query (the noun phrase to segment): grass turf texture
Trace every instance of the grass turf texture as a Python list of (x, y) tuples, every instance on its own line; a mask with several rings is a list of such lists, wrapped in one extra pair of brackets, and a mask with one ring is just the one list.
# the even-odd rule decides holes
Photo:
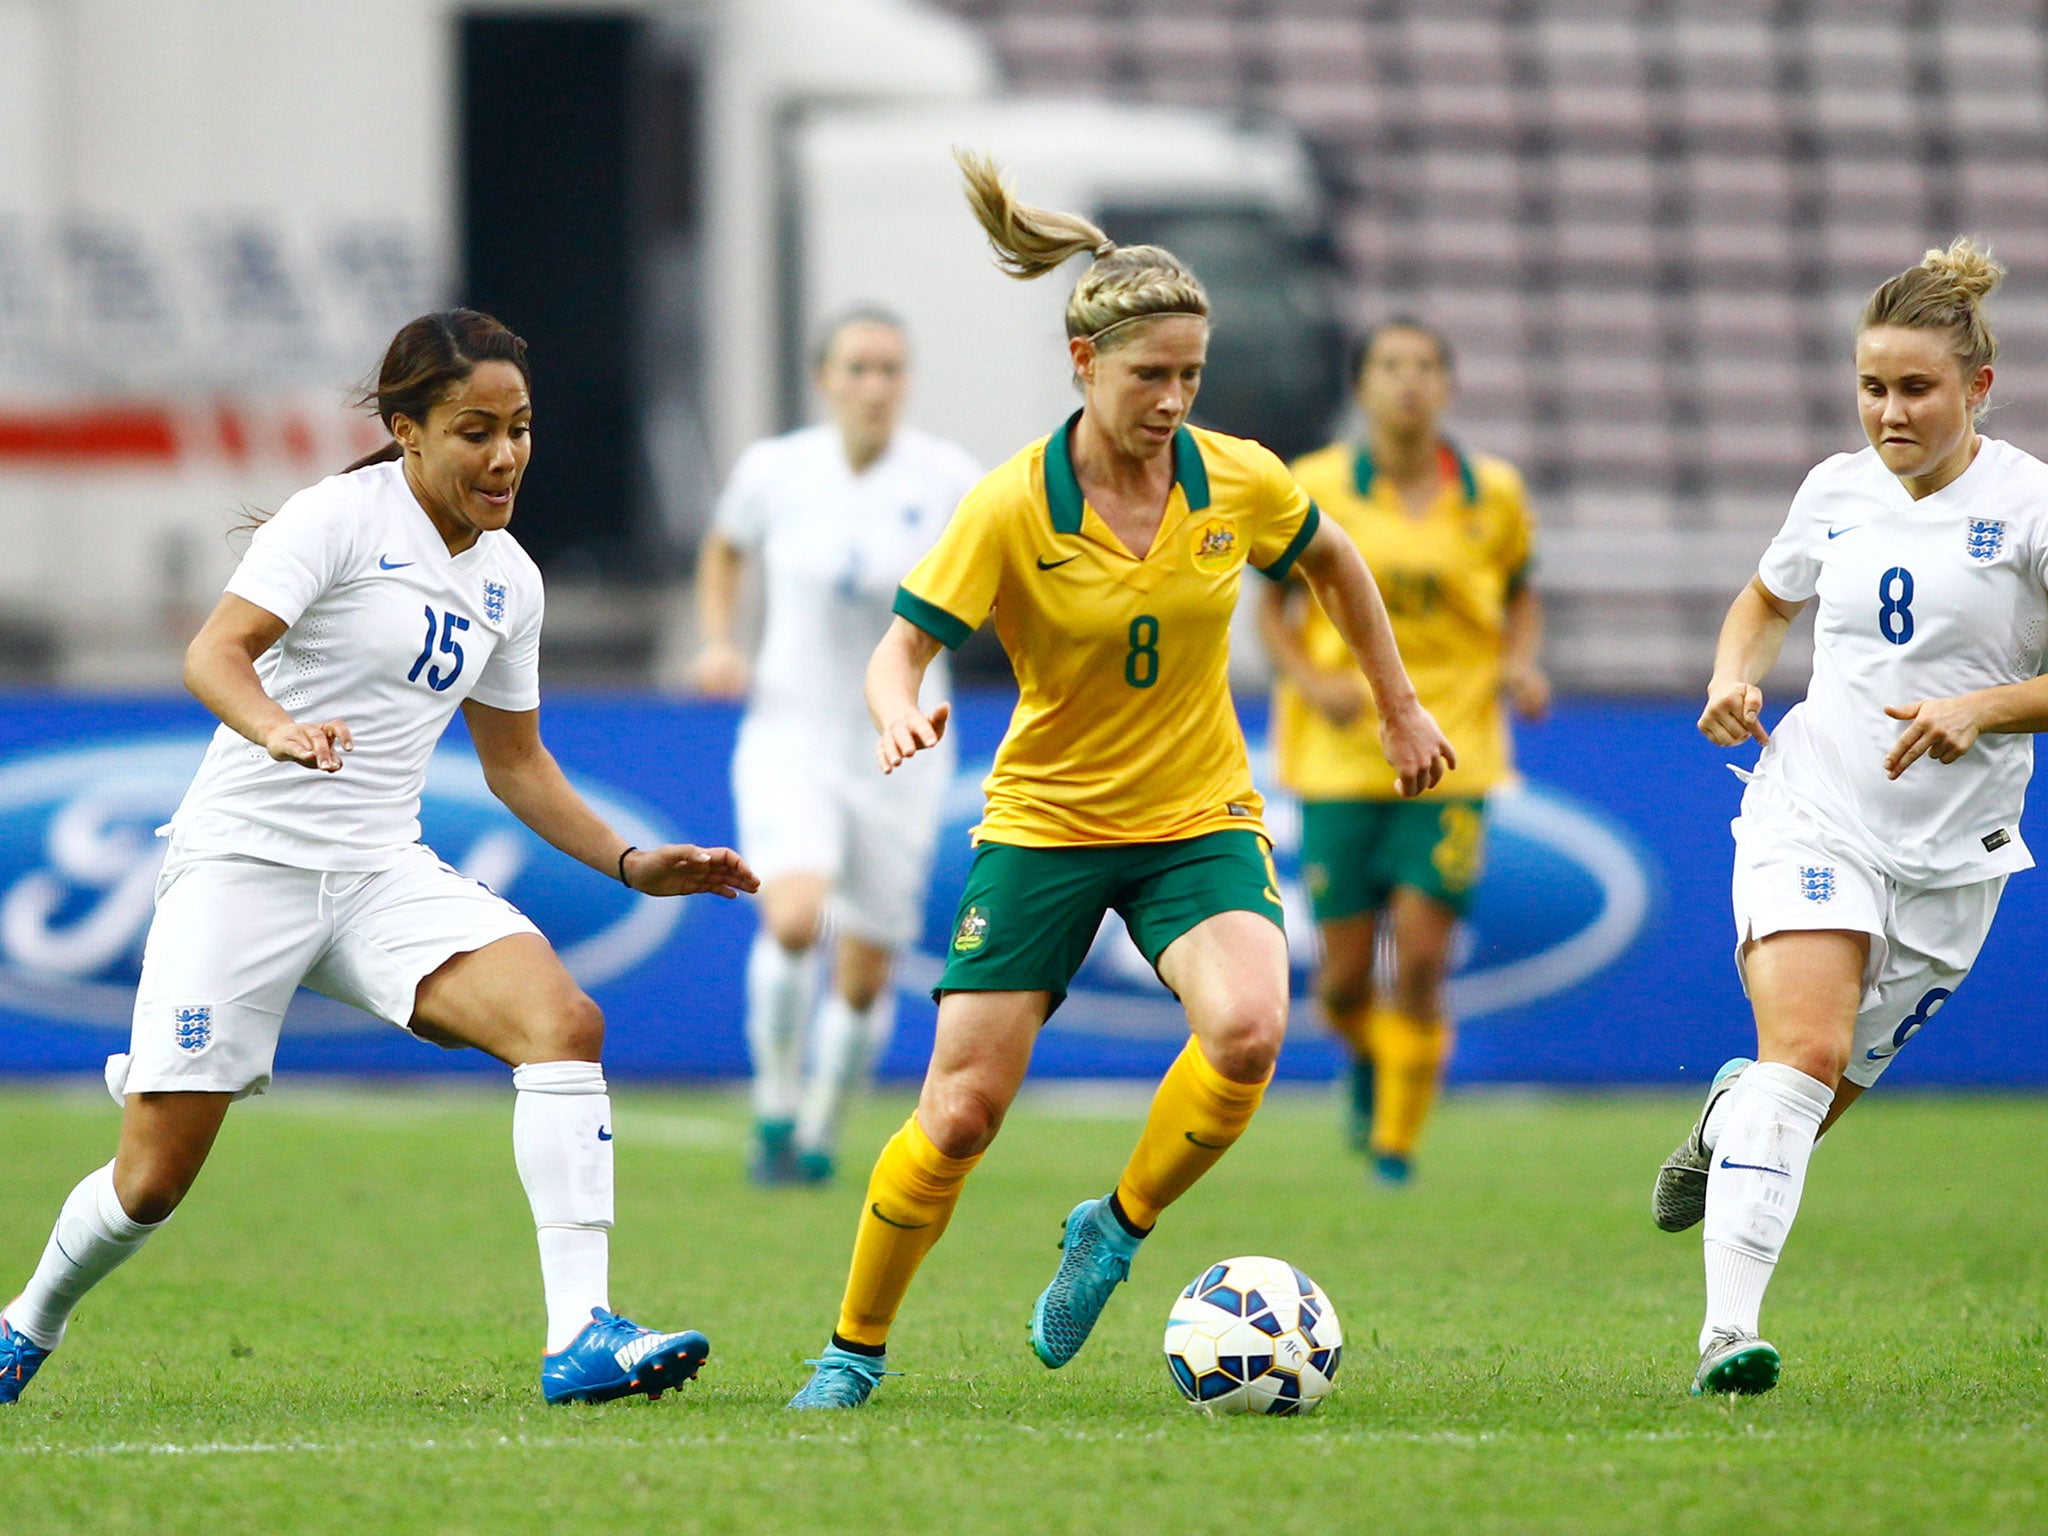
[[(1234, 1153), (1162, 1224), (1080, 1360), (1054, 1374), (1032, 1360), (1024, 1324), (1072, 1200), (1108, 1187), (1136, 1131), (1139, 1099), (1027, 1098), (974, 1178), (894, 1337), (892, 1377), (859, 1415), (794, 1417), (781, 1407), (831, 1326), (866, 1164), (906, 1101), (875, 1104), (848, 1137), (856, 1168), (836, 1190), (757, 1193), (742, 1180), (745, 1111), (736, 1097), (704, 1092), (620, 1095), (614, 1302), (643, 1323), (706, 1329), (714, 1350), (701, 1381), (662, 1401), (549, 1410), (537, 1395), (538, 1285), (530, 1223), (509, 1157), (510, 1096), (287, 1086), (236, 1111), (188, 1208), (92, 1297), (23, 1403), (0, 1411), (0, 1527), (11, 1533), (697, 1531), (946, 1531), (1799, 1532), (2039, 1531), (2048, 1527), (2048, 1200), (2033, 1174), (2048, 1138), (2048, 1100), (1873, 1095), (1818, 1155), (1765, 1331), (1786, 1354), (1784, 1385), (1762, 1400), (1690, 1399), (1700, 1285), (1697, 1235), (1658, 1234), (1648, 1219), (1649, 1177), (1696, 1107), (1691, 1098), (1461, 1096), (1439, 1115), (1413, 1188), (1382, 1192), (1341, 1149), (1329, 1100), (1276, 1094)], [(1178, 1400), (1158, 1348), (1170, 1298), (1205, 1263), (1244, 1251), (1294, 1259), (1326, 1286), (1348, 1330), (1337, 1394), (1302, 1420), (1210, 1419)], [(26, 1276), (65, 1191), (112, 1147), (116, 1113), (103, 1097), (0, 1091), (0, 1286)]]

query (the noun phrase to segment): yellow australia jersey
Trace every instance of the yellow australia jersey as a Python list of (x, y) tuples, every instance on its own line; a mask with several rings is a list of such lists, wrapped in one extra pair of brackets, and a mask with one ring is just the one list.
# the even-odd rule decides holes
[(903, 581), (894, 611), (952, 649), (991, 615), (1020, 687), (1018, 703), (984, 788), (988, 803), (975, 840), (1027, 846), (1101, 845), (1177, 840), (1235, 827), (1264, 830), (1243, 736), (1227, 685), (1229, 627), (1245, 565), (1283, 580), (1314, 534), (1319, 513), (1274, 454), (1253, 442), (1198, 429), (1181, 428), (1173, 444), (1175, 482), (1151, 550), (1132, 554), (1082, 497), (1068, 444), (1078, 416), (987, 475), (963, 500), (934, 547)]
[[(1411, 516), (1395, 487), (1376, 474), (1369, 454), (1339, 443), (1297, 459), (1291, 468), (1299, 484), (1348, 532), (1370, 565), (1389, 611), (1399, 650), (1422, 703), (1433, 715), (1457, 752), (1458, 766), (1430, 794), (1430, 798), (1479, 796), (1511, 775), (1508, 725), (1499, 692), (1507, 602), (1525, 578), (1535, 532), (1518, 473), (1505, 461), (1484, 457), (1468, 459), (1446, 446), (1444, 488), (1424, 516)], [(1397, 799), (1396, 778), (1379, 745), (1377, 713), (1370, 704), (1354, 723), (1342, 727), (1311, 707), (1284, 679), (1275, 692), (1274, 721), (1278, 781), (1301, 799)], [(1356, 665), (1337, 630), (1317, 604), (1309, 603), (1302, 640), (1309, 659), (1326, 669)]]

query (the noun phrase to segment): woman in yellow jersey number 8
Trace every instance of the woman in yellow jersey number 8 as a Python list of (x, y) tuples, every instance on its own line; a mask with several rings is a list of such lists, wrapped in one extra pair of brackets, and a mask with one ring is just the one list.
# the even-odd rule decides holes
[[(1275, 585), (1261, 610), (1261, 629), (1279, 675), (1272, 726), (1278, 781), (1303, 802), (1301, 864), (1322, 939), (1316, 989), (1331, 1025), (1348, 1047), (1350, 1136), (1385, 1183), (1404, 1182), (1453, 1042), (1443, 997), (1455, 927), (1474, 895), (1484, 862), (1484, 795), (1512, 774), (1504, 699), (1527, 719), (1546, 711), (1550, 689), (1535, 660), (1542, 629), (1539, 598), (1526, 579), (1534, 532), (1517, 472), (1498, 458), (1464, 455), (1441, 435), (1439, 422), (1452, 397), (1453, 362), (1446, 339), (1419, 321), (1400, 317), (1376, 327), (1355, 353), (1352, 379), (1369, 432), (1364, 445), (1337, 442), (1295, 461), (1292, 473), (1366, 553), (1387, 603), (1401, 650), (1422, 698), (1447, 729), (1460, 754), (1459, 774), (1422, 799), (1403, 802), (1396, 769), (1380, 754), (1375, 711), (1339, 632), (1305, 595)], [(1371, 993), (1377, 938), (1388, 929), (1394, 944), (1393, 984), (1383, 999)]]
[(924, 668), (991, 616), (1017, 675), (1020, 699), (986, 786), (987, 810), (941, 978), (936, 1042), (917, 1110), (880, 1154), (862, 1205), (850, 1277), (832, 1341), (793, 1408), (858, 1407), (883, 1375), (886, 1336), (917, 1267), (946, 1227), (966, 1176), (992, 1140), (1026, 1072), (1034, 1042), (1112, 907), (1186, 1010), (1194, 1037), (1162, 1081), (1138, 1145), (1112, 1194), (1080, 1203), (1066, 1221), (1061, 1265), (1031, 1314), (1032, 1348), (1052, 1368), (1074, 1357), (1159, 1213), (1207, 1171), (1247, 1126), (1273, 1070), (1287, 1020), (1288, 956), (1260, 808), (1226, 680), (1228, 626), (1246, 564), (1277, 580), (1301, 568), (1358, 656), (1385, 720), (1385, 749), (1409, 795), (1429, 790), (1453, 763), (1452, 749), (1408, 682), (1379, 593), (1361, 556), (1264, 447), (1185, 425), (1202, 374), (1209, 332), (1207, 295), (1186, 265), (1157, 246), (1117, 247), (1088, 220), (1018, 204), (991, 161), (962, 155), (969, 199), (1006, 272), (1036, 278), (1077, 254), (1094, 256), (1067, 306), (1070, 355), (1085, 401), (1073, 418), (980, 481), (900, 590), (894, 624), (871, 660), (866, 687), (884, 772), (939, 743), (948, 713), (917, 706)]

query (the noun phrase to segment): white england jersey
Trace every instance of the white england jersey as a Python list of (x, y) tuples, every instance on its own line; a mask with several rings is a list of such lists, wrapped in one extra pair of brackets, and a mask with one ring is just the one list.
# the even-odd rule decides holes
[(1923, 757), (1892, 782), (1883, 761), (1905, 726), (1884, 709), (2031, 679), (2040, 672), (2048, 633), (2048, 465), (2005, 442), (1986, 438), (1969, 469), (1942, 490), (1916, 502), (1870, 448), (1828, 459), (1809, 474), (1759, 568), (1762, 585), (1781, 598), (1798, 602), (1817, 595), (1815, 670), (1807, 698), (1784, 718), (1761, 756), (1750, 794), (1762, 793), (1847, 837), (1893, 880), (1923, 889), (1962, 885), (2033, 866), (2018, 826), (2034, 754), (2031, 735), (1984, 735), (1953, 765)]
[(454, 557), (410, 490), (399, 462), (327, 478), (292, 497), (258, 531), (226, 590), (285, 620), (287, 631), (255, 664), (265, 692), (298, 721), (344, 720), (356, 742), (339, 773), (326, 774), (276, 759), (223, 724), (171, 824), (181, 852), (236, 854), (303, 868), (361, 871), (389, 868), (420, 838), (418, 811), (428, 762), (456, 707), (467, 699), (512, 712), (536, 709), (543, 588), (539, 570), (507, 531), (486, 531), (471, 548)]
[[(715, 529), (734, 544), (761, 557), (765, 573), (765, 622), (749, 711), (794, 713), (836, 736), (849, 736), (851, 750), (866, 753), (872, 733), (863, 699), (867, 661), (890, 625), (897, 584), (933, 544), (959, 501), (980, 477), (980, 467), (963, 449), (926, 433), (899, 427), (885, 452), (857, 475), (848, 462), (837, 427), (817, 425), (756, 443), (742, 453), (715, 511)], [(948, 677), (941, 658), (927, 674), (926, 699), (943, 698)]]

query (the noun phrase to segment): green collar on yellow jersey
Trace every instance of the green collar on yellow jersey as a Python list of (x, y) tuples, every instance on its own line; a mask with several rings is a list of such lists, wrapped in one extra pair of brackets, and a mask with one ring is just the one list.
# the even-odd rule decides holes
[[(1051, 437), (1046, 445), (1044, 476), (1049, 515), (1055, 532), (1065, 535), (1079, 534), (1082, 528), (1084, 500), (1071, 459), (1070, 438), (1082, 412), (1076, 411)], [(1211, 500), (1207, 471), (1193, 435), (1184, 425), (1176, 432), (1173, 446), (1175, 482), (1182, 486), (1190, 513), (1208, 508)]]
[[(1478, 504), (1479, 493), (1475, 474), (1468, 460), (1455, 445), (1446, 440), (1441, 443), (1441, 453), (1448, 461), (1446, 468), (1454, 468), (1468, 506)], [(1369, 449), (1361, 447), (1356, 451), (1354, 465), (1354, 482), (1359, 496), (1368, 498), (1372, 495), (1377, 469)]]

